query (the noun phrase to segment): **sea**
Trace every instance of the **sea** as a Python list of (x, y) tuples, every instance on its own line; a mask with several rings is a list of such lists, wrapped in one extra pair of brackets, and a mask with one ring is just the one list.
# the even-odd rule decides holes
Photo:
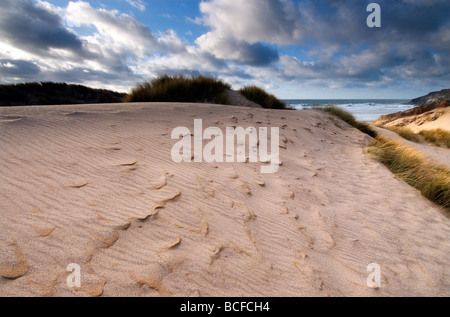
[(319, 99), (315, 100), (309, 99), (291, 99), (287, 100), (282, 100), (289, 105), (299, 110), (307, 109), (311, 109), (315, 107), (322, 107), (330, 105), (336, 105), (348, 111), (354, 115), (358, 121), (367, 122), (372, 122), (379, 118), (380, 116), (394, 113), (408, 110), (416, 106), (407, 103), (411, 100), (387, 99)]

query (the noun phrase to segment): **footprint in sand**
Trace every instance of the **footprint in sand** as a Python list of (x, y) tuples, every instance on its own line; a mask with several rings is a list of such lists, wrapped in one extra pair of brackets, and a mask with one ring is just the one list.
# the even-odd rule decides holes
[[(109, 143), (104, 143), (102, 144), (102, 148), (106, 150), (116, 151), (120, 151), (122, 149), (121, 146), (121, 140), (119, 140)], [(111, 125), (114, 126), (115, 128), (115, 125)]]
[(250, 187), (248, 183), (247, 182), (243, 182), (241, 186), (242, 189), (244, 193), (245, 193), (250, 196), (252, 195), (252, 192)]
[(323, 291), (327, 288), (322, 277), (322, 272), (316, 269), (307, 262), (308, 256), (304, 251), (300, 253), (299, 260), (293, 263), (294, 267), (299, 271), (310, 285), (316, 289)]
[(0, 122), (5, 123), (10, 123), (20, 121), (24, 118), (16, 116), (2, 116), (4, 115), (0, 116)]
[(142, 288), (147, 287), (157, 292), (163, 296), (172, 296), (170, 291), (163, 287), (163, 281), (165, 276), (170, 273), (170, 270), (165, 266), (159, 263), (152, 263), (139, 269), (139, 273), (136, 273), (130, 270), (128, 273), (130, 278)]
[(165, 199), (161, 201), (160, 206), (165, 206), (168, 202), (172, 202), (174, 201), (181, 196), (181, 190), (179, 189), (175, 189), (175, 191), (172, 195)]
[(266, 185), (266, 184), (262, 177), (258, 172), (257, 175), (257, 179), (256, 181), (257, 185), (262, 186), (260, 187), (265, 187)]
[(236, 202), (232, 201), (232, 208), (235, 213), (236, 216), (244, 221), (244, 223), (251, 222), (249, 221), (254, 221), (257, 217), (253, 210), (246, 204), (242, 202)]
[(155, 189), (161, 189), (167, 185), (167, 177), (169, 173), (167, 172), (165, 172), (159, 179), (154, 182), (150, 182), (150, 185)]
[(131, 160), (123, 163), (117, 164), (119, 165), (117, 166), (122, 168), (122, 172), (129, 172), (136, 171), (138, 168), (138, 164), (137, 166), (138, 161), (136, 160)]
[(283, 149), (287, 149), (287, 145), (289, 141), (287, 137), (283, 135), (282, 137), (281, 135), (281, 144), (278, 146)]
[(6, 260), (6, 254), (2, 254), (2, 258), (4, 258), (6, 263), (0, 263), (0, 275), (1, 276), (7, 279), (16, 279), (25, 275), (28, 271), (29, 265), (25, 257), (18, 247), (17, 248), (16, 242), (12, 242), (14, 243), (10, 244), (12, 251), (14, 260), (10, 259)]
[(40, 227), (33, 227), (34, 231), (41, 237), (46, 237), (50, 235), (56, 229), (57, 228), (53, 226), (44, 228)]
[[(92, 276), (87, 280), (85, 275), (83, 275), (83, 284), (78, 288), (73, 288), (77, 291), (80, 291), (89, 295), (93, 297), (98, 297), (102, 295), (104, 291), (104, 287), (107, 281), (105, 278), (101, 277)], [(89, 281), (92, 280), (94, 281)]]
[(210, 257), (210, 265), (213, 264), (214, 261), (220, 258), (221, 254), (224, 249), (224, 246), (221, 244), (220, 244), (214, 248), (213, 253)]
[(151, 212), (148, 214), (141, 217), (138, 217), (138, 220), (141, 222), (146, 222), (149, 218), (153, 218), (156, 217), (159, 212), (159, 210), (165, 208), (165, 206), (160, 204), (157, 205), (151, 208)]
[(183, 229), (196, 233), (204, 235), (207, 235), (209, 228), (209, 226), (207, 222), (205, 221), (203, 221), (202, 225), (199, 227), (183, 226), (185, 225), (176, 224), (177, 227)]
[(176, 240), (160, 248), (160, 251), (163, 252), (173, 248), (177, 246), (181, 243), (181, 238), (179, 235)]
[(134, 166), (139, 162), (136, 160), (130, 160), (130, 161), (123, 163), (119, 164), (119, 166), (126, 167)]
[(91, 236), (101, 244), (101, 247), (107, 249), (111, 247), (117, 242), (119, 238), (119, 234), (118, 230), (113, 230), (113, 232), (109, 234), (106, 238), (102, 236), (98, 235), (94, 233), (91, 233)]
[(201, 191), (207, 196), (204, 198), (215, 198), (216, 196), (216, 189), (211, 185), (215, 183), (214, 182), (212, 179), (208, 180), (202, 177), (198, 176), (197, 177), (197, 182), (200, 187), (201, 187)]
[(131, 271), (129, 271), (129, 275), (132, 280), (137, 283), (141, 286), (148, 286), (148, 287), (157, 291), (161, 290), (162, 282), (162, 277), (158, 277), (148, 276), (144, 277), (136, 275), (136, 274)]
[(73, 183), (66, 186), (76, 189), (79, 189), (84, 187), (88, 185), (90, 183), (86, 182), (77, 182)]

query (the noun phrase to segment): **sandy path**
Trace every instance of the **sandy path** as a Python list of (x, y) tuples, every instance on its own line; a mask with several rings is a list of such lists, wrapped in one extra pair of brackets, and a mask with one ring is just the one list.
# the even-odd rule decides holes
[[(0, 139), (0, 295), (55, 296), (378, 296), (450, 296), (450, 221), (440, 209), (363, 152), (368, 140), (366, 136), (325, 113), (313, 111), (269, 111), (263, 109), (202, 105), (148, 104), (82, 106), (1, 108)], [(275, 126), (281, 128), (281, 166), (277, 174), (259, 174), (260, 163), (173, 163), (169, 154), (174, 144), (169, 135), (176, 126), (193, 127), (194, 118), (202, 118), (205, 126)], [(376, 262), (382, 267), (382, 287), (376, 290), (366, 287), (367, 265)], [(74, 262), (81, 266), (82, 286), (78, 289), (68, 288), (66, 266)]]
[(423, 143), (418, 143), (407, 140), (400, 136), (396, 133), (392, 131), (385, 129), (377, 127), (372, 128), (377, 131), (380, 135), (388, 139), (394, 140), (416, 149), (424, 154), (425, 156), (439, 164), (445, 165), (450, 167), (450, 149), (442, 147), (435, 146), (431, 144)]

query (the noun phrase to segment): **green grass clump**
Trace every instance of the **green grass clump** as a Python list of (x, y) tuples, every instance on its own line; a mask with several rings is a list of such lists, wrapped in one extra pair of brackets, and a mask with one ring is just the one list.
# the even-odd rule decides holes
[(231, 86), (217, 79), (203, 76), (193, 76), (175, 75), (177, 76), (162, 75), (153, 80), (138, 84), (124, 100), (124, 102), (197, 102), (221, 104), (227, 104), (228, 102), (226, 91), (232, 88)]
[(420, 143), (421, 143), (421, 138), (409, 128), (392, 126), (383, 126), (383, 128), (387, 129), (396, 133), (405, 139), (413, 142)]
[(264, 108), (273, 109), (288, 109), (288, 106), (283, 102), (274, 96), (268, 93), (262, 89), (256, 86), (247, 86), (242, 88), (239, 92), (245, 97), (249, 100), (254, 102), (260, 105)]
[(377, 137), (369, 146), (369, 152), (375, 155), (377, 159), (385, 165), (396, 175), (421, 192), (423, 196), (436, 203), (450, 210), (450, 171), (447, 167), (438, 165), (428, 161), (421, 152), (397, 142), (385, 139), (381, 137)]
[(442, 129), (434, 129), (432, 130), (424, 130), (420, 132), (420, 136), (421, 134), (425, 139), (426, 140), (438, 146), (445, 146), (450, 149), (450, 132), (447, 131)]
[(349, 112), (339, 107), (335, 106), (330, 106), (323, 108), (318, 108), (321, 110), (336, 116), (362, 132), (371, 136), (372, 137), (376, 137), (377, 133), (373, 130), (372, 130), (368, 124), (357, 121), (355, 117)]
[(16, 84), (0, 85), (0, 106), (12, 106), (35, 105), (55, 105), (78, 104), (109, 103), (120, 103), (127, 94), (101, 89), (95, 89), (80, 85), (61, 83), (47, 82), (26, 83)]

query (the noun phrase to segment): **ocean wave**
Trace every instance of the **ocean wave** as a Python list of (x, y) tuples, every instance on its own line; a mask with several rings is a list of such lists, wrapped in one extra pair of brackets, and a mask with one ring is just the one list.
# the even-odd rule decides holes
[(320, 102), (312, 102), (308, 103), (304, 102), (297, 103), (299, 102), (287, 103), (296, 109), (300, 110), (313, 109), (318, 107), (322, 107), (330, 105), (335, 105), (340, 107), (350, 112), (355, 116), (357, 120), (368, 122), (376, 121), (380, 116), (403, 111), (410, 109), (414, 107), (414, 105), (409, 105), (402, 102), (386, 103), (372, 102), (350, 103), (335, 103), (324, 101)]

